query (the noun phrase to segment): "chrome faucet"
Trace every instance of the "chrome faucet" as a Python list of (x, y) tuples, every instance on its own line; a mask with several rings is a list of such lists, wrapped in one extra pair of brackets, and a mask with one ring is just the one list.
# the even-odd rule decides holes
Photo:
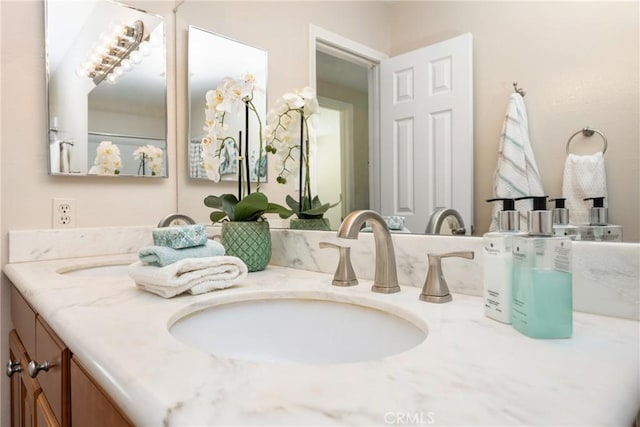
[(156, 228), (167, 227), (172, 225), (195, 224), (195, 221), (187, 215), (176, 213), (170, 214), (161, 219)]
[(360, 229), (365, 222), (369, 222), (373, 231), (375, 246), (375, 269), (374, 284), (371, 289), (373, 292), (386, 293), (394, 293), (400, 291), (397, 278), (396, 262), (392, 239), (386, 223), (382, 217), (376, 212), (369, 210), (358, 210), (350, 213), (343, 221), (338, 231), (338, 237), (352, 239), (357, 239)]
[(425, 234), (440, 234), (443, 222), (448, 217), (452, 216), (458, 221), (458, 228), (452, 229), (452, 234), (457, 235), (464, 235), (466, 232), (464, 222), (459, 212), (452, 208), (440, 207), (436, 207), (430, 216), (425, 232)]

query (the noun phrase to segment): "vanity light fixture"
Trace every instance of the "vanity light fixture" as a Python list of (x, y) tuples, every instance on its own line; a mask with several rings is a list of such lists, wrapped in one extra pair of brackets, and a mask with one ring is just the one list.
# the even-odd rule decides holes
[(97, 85), (106, 79), (107, 83), (115, 84), (124, 73), (132, 69), (133, 64), (137, 64), (142, 61), (141, 54), (139, 50), (144, 40), (144, 25), (141, 20), (137, 20), (130, 26), (118, 24), (113, 26), (113, 30), (111, 34), (103, 37), (99, 42), (94, 45), (93, 51), (88, 60), (78, 69), (77, 74), (80, 76), (86, 76), (92, 79), (95, 85)]

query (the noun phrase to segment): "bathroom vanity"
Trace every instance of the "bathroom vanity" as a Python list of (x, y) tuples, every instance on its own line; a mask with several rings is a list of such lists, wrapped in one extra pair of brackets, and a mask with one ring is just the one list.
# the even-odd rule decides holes
[[(484, 316), (481, 297), (459, 293), (458, 272), (444, 271), (454, 292), (452, 303), (432, 304), (418, 300), (421, 282), (409, 287), (404, 281), (410, 274), (398, 255), (401, 292), (388, 295), (372, 293), (359, 257), (370, 256), (371, 236), (362, 236), (353, 243), (354, 265), (361, 284), (342, 289), (331, 285), (331, 273), (270, 265), (265, 271), (250, 274), (246, 282), (233, 288), (196, 296), (187, 295), (166, 299), (137, 289), (122, 267), (136, 260), (135, 248), (148, 244), (146, 230), (128, 230), (134, 235), (130, 240), (122, 229), (110, 239), (103, 238), (108, 229), (63, 232), (23, 232), (10, 236), (11, 261), (3, 270), (15, 287), (14, 301), (33, 310), (26, 330), (14, 310), (14, 325), (26, 351), (16, 350), (27, 359), (36, 353), (36, 362), (52, 361), (50, 370), (36, 376), (43, 393), (35, 393), (36, 401), (46, 398), (56, 420), (42, 425), (81, 425), (76, 410), (89, 403), (76, 404), (75, 398), (91, 399), (103, 408), (105, 425), (273, 425), (277, 424), (344, 425), (432, 424), (437, 425), (632, 425), (640, 405), (639, 321), (579, 312), (574, 313), (574, 337), (564, 340), (534, 340)], [(170, 333), (170, 326), (187, 315), (208, 308), (242, 301), (271, 299), (333, 301), (377, 310), (411, 323), (426, 334), (426, 338), (412, 348), (382, 358), (346, 363), (304, 363), (260, 362), (213, 355), (180, 341)], [(290, 264), (309, 269), (308, 260), (314, 259), (318, 270), (333, 269), (338, 256), (332, 251), (317, 251), (316, 239), (337, 241), (334, 233), (274, 231), (274, 249), (282, 245), (297, 250), (297, 260), (289, 259)], [(47, 333), (60, 350), (52, 358), (38, 353), (41, 346), (32, 339), (34, 322), (36, 341), (40, 330)], [(45, 384), (45, 376), (58, 370), (61, 382), (51, 393)], [(473, 250), (472, 239), (454, 237), (454, 244)], [(81, 256), (66, 255), (76, 244), (90, 249)], [(26, 250), (29, 240), (39, 243), (39, 250)], [(281, 250), (271, 261), (280, 263), (285, 255)], [(61, 411), (59, 417), (53, 410), (59, 396)], [(441, 240), (429, 243), (435, 249), (447, 242)], [(403, 242), (393, 237), (401, 255)], [(20, 373), (27, 386), (33, 379)], [(122, 424), (105, 417), (114, 415)], [(470, 272), (481, 264), (469, 264)]]

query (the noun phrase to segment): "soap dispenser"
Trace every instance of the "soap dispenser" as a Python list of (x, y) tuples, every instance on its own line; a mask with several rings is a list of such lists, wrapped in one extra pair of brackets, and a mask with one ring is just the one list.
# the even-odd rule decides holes
[(550, 202), (555, 202), (555, 206), (552, 210), (552, 219), (554, 235), (557, 236), (567, 236), (573, 240), (580, 240), (579, 227), (569, 224), (570, 218), (569, 210), (565, 206), (565, 198), (557, 198), (555, 199), (549, 199)]
[(484, 300), (484, 313), (488, 317), (506, 324), (511, 324), (511, 299), (512, 277), (512, 237), (527, 234), (519, 231), (519, 213), (515, 208), (515, 200), (511, 198), (495, 198), (487, 200), (487, 202), (502, 202), (502, 209), (498, 213), (498, 231), (490, 232), (483, 235), (483, 266)]
[(608, 209), (604, 205), (604, 197), (592, 197), (583, 199), (586, 201), (589, 200), (593, 200), (593, 205), (590, 211), (590, 223), (587, 225), (581, 225), (579, 229), (581, 240), (588, 241), (622, 241), (622, 227), (618, 225), (614, 225), (608, 224)]
[(569, 338), (572, 334), (572, 304), (571, 239), (566, 236), (554, 236), (552, 224), (552, 212), (546, 209), (547, 196), (530, 196), (516, 199), (533, 199), (533, 210), (528, 213), (528, 236), (513, 237), (513, 271), (511, 319), (515, 329), (532, 338)]

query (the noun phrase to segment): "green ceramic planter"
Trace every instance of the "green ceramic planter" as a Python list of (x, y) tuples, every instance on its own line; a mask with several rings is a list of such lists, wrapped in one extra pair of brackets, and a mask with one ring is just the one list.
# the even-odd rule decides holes
[(221, 237), (221, 242), (225, 249), (227, 255), (235, 256), (244, 261), (248, 268), (249, 272), (263, 271), (269, 263), (272, 254), (269, 224), (267, 221), (255, 221), (253, 222), (225, 222), (222, 224)]
[(297, 218), (292, 220), (291, 219), (289, 229), (309, 230), (331, 231), (330, 224), (329, 219), (327, 218), (301, 219)]

